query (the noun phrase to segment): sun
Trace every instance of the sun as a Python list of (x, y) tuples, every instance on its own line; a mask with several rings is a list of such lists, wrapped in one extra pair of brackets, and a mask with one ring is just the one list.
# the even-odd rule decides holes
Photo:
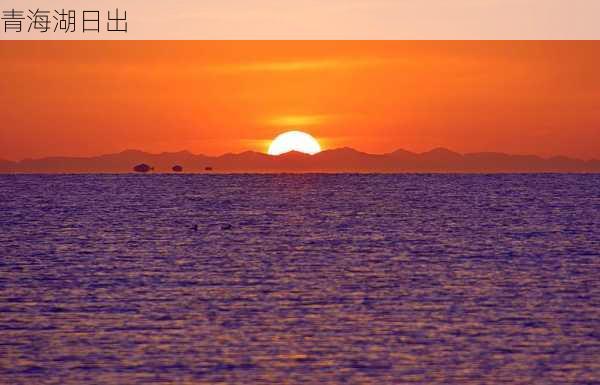
[(321, 147), (315, 138), (309, 134), (301, 131), (288, 131), (277, 136), (271, 143), (268, 150), (268, 155), (280, 155), (292, 151), (296, 151), (307, 154), (313, 155), (321, 151)]

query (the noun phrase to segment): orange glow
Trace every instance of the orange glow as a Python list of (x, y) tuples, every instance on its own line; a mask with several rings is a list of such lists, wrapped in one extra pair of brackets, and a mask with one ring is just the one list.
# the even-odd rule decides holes
[(55, 155), (84, 156), (121, 151), (130, 148), (154, 152), (186, 150), (213, 155), (250, 150), (264, 151), (270, 140), (283, 131), (296, 129), (313, 133), (325, 149), (346, 146), (373, 153), (384, 153), (400, 148), (419, 152), (442, 146), (461, 152), (494, 151), (548, 155), (561, 154), (584, 158), (600, 157), (600, 109), (597, 104), (600, 99), (600, 41), (169, 41), (27, 42), (1, 41), (1, 50), (0, 102), (3, 120), (0, 126), (0, 158), (17, 159)]

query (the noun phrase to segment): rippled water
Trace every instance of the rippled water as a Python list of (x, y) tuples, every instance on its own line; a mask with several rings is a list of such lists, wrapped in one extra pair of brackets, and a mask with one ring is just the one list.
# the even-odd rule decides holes
[(62, 175), (0, 175), (0, 384), (143, 384), (266, 383), (289, 384), (585, 384), (600, 383), (600, 175)]

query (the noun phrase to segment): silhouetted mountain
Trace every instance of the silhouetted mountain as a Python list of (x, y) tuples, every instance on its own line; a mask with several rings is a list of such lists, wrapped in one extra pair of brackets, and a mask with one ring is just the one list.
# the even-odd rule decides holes
[(18, 162), (0, 160), (0, 172), (5, 173), (116, 173), (131, 172), (135, 165), (146, 164), (154, 168), (154, 172), (171, 172), (174, 164), (181, 165), (186, 172), (203, 172), (211, 168), (216, 172), (460, 172), (492, 173), (501, 172), (600, 172), (600, 160), (585, 161), (561, 156), (546, 158), (530, 155), (511, 155), (502, 153), (488, 152), (461, 154), (442, 148), (438, 148), (419, 154), (400, 149), (387, 154), (369, 154), (350, 148), (341, 148), (324, 151), (313, 156), (295, 152), (274, 156), (252, 151), (216, 156), (196, 155), (186, 151), (156, 154), (135, 150), (127, 150), (119, 153), (88, 157), (51, 157), (39, 159), (28, 159)]
[(10, 172), (10, 171), (14, 166), (15, 168), (15, 163), (7, 160), (1, 159), (0, 160), (0, 173), (3, 173)]

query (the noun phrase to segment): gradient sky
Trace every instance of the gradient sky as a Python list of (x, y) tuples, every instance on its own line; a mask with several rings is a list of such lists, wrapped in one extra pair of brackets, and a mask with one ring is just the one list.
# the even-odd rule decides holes
[(250, 150), (266, 151), (270, 139), (285, 130), (298, 129), (314, 134), (325, 148), (348, 146), (377, 154), (401, 148), (422, 152), (440, 146), (463, 152), (492, 151), (546, 155), (562, 154), (588, 159), (600, 156), (600, 41), (411, 41), (281, 41), (277, 42), (179, 41), (18, 42), (2, 41), (0, 47), (2, 74), (0, 81), (0, 158), (13, 160), (54, 155), (87, 156), (133, 148), (154, 152), (188, 150), (196, 153), (217, 154)]

